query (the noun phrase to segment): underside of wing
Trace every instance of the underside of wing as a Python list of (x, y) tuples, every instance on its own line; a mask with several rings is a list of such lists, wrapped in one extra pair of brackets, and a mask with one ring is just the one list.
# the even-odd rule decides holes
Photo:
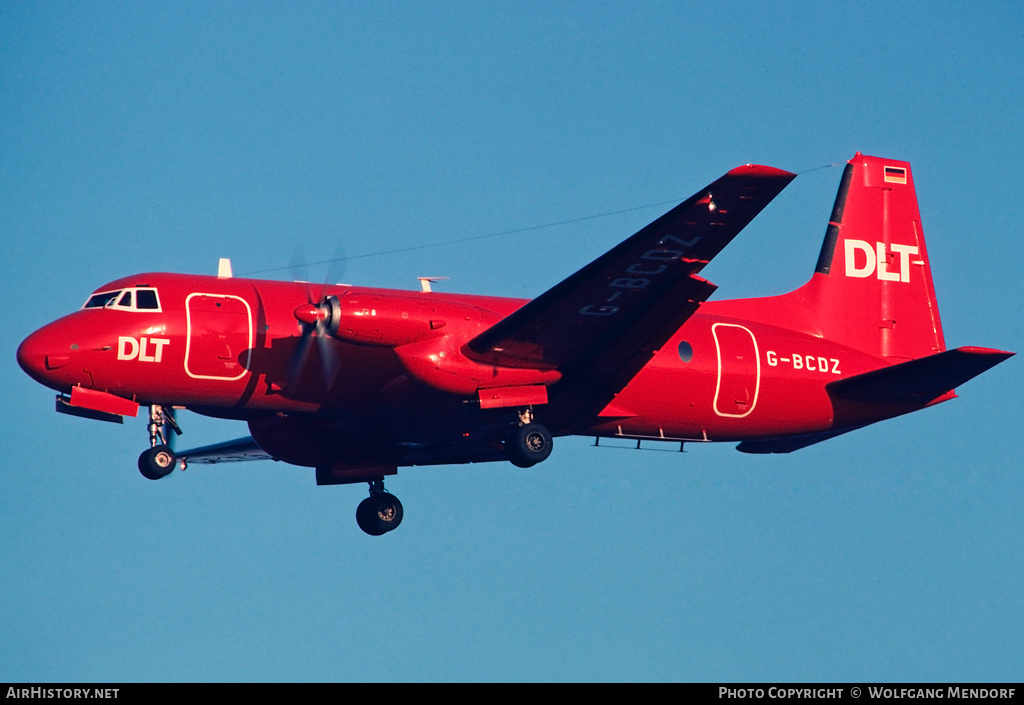
[(272, 459), (270, 455), (261, 449), (250, 436), (233, 440), (184, 451), (177, 453), (178, 457), (190, 464), (210, 464)]
[[(409, 445), (401, 444), (381, 450), (380, 457), (359, 460), (356, 465), (376, 466), (389, 463), (399, 466), (408, 466), (469, 463), (503, 460), (506, 456), (500, 444), (484, 441), (470, 443), (446, 443)], [(188, 464), (212, 464), (275, 459), (258, 445), (252, 437), (246, 437), (179, 452), (176, 456)]]
[(476, 360), (499, 366), (559, 370), (562, 379), (552, 390), (551, 401), (544, 414), (549, 424), (564, 428), (574, 417), (600, 410), (642, 367), (717, 287), (697, 275), (796, 175), (766, 166), (748, 165), (734, 169), (623, 242), (469, 342), (465, 352)]

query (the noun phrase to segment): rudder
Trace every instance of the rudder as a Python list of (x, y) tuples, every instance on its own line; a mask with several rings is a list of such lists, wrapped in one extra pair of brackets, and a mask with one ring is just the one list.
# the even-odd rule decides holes
[(848, 163), (841, 182), (814, 276), (801, 292), (819, 332), (828, 339), (893, 361), (914, 359), (946, 350), (911, 170), (909, 163), (856, 154)]

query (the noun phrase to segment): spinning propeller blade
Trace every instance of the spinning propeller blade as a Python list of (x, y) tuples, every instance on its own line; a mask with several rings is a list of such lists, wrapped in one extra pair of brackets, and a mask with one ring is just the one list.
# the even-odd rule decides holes
[[(294, 309), (294, 315), (301, 328), (301, 338), (290, 363), (287, 375), (287, 386), (294, 389), (313, 361), (311, 357), (315, 355), (321, 384), (328, 388), (334, 379), (337, 362), (332, 332), (337, 330), (340, 316), (340, 304), (337, 297), (325, 294), (328, 285), (340, 279), (346, 269), (347, 259), (342, 248), (339, 244), (335, 249), (335, 257), (327, 262), (328, 266), (323, 283), (316, 287), (306, 282), (307, 302)], [(306, 280), (304, 258), (300, 244), (293, 256), (292, 275), (296, 281)]]

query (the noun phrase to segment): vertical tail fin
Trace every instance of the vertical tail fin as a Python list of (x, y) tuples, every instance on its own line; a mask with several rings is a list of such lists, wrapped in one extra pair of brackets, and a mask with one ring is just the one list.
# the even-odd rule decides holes
[(946, 350), (910, 165), (906, 162), (863, 156), (858, 152), (845, 169), (813, 278), (800, 292), (811, 310), (814, 323), (824, 337), (874, 355), (894, 359), (914, 359)]

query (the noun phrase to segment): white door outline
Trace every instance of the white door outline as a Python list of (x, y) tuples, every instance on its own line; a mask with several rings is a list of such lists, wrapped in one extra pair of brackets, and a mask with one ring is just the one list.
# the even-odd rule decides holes
[[(725, 323), (715, 323), (712, 327), (713, 336), (715, 340), (718, 365), (716, 387), (713, 405), (714, 412), (720, 417), (744, 418), (754, 410), (758, 398), (760, 378), (760, 355), (755, 336), (749, 329), (742, 325)], [(721, 327), (728, 327), (741, 329), (749, 335), (753, 346), (756, 365), (755, 380), (753, 397), (748, 408), (745, 412), (737, 414), (723, 412), (719, 410), (718, 402), (722, 381), (722, 347), (716, 330)]]
[[(186, 299), (186, 346), (184, 364), (185, 370), (189, 377), (196, 379), (205, 379), (229, 381), (234, 381), (242, 378), (248, 373), (250, 364), (253, 344), (253, 327), (251, 306), (242, 298), (234, 295), (196, 292), (189, 295)], [(244, 364), (240, 373), (233, 377), (197, 374), (190, 371), (188, 366), (192, 337), (192, 327), (191, 312), (189, 304), (192, 298), (198, 296), (227, 299), (234, 299), (241, 302), (245, 307), (247, 312), (248, 332), (248, 342)]]

